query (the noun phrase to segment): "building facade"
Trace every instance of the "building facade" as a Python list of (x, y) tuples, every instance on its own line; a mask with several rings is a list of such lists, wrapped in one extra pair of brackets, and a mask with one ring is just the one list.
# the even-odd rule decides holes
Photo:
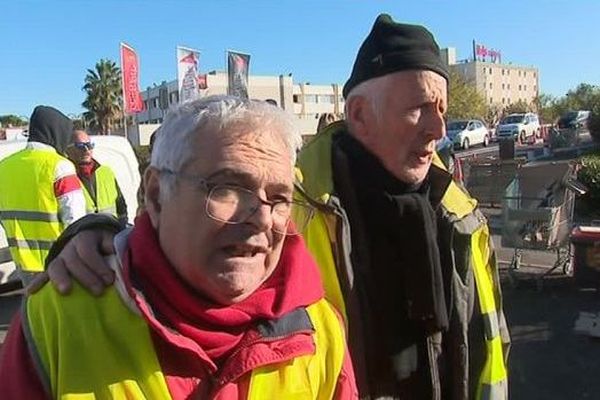
[(484, 98), (488, 105), (495, 105), (501, 108), (520, 101), (530, 104), (539, 96), (539, 72), (537, 68), (487, 61), (473, 59), (456, 62), (456, 49), (450, 48), (442, 50), (442, 58), (448, 65), (451, 71), (455, 71), (467, 81), (473, 84)]
[[(275, 100), (280, 107), (294, 115), (299, 128), (304, 135), (315, 134), (319, 116), (324, 113), (331, 113), (342, 114), (344, 109), (344, 102), (341, 84), (319, 85), (313, 85), (309, 83), (301, 83), (295, 84), (291, 75), (267, 76), (249, 75), (248, 84), (249, 95), (251, 99), (265, 100), (270, 99)], [(145, 107), (144, 111), (136, 115), (136, 121), (140, 124), (157, 124), (161, 123), (169, 107), (179, 102), (179, 97), (177, 80), (173, 80), (147, 89), (141, 93)], [(228, 77), (226, 72), (218, 71), (208, 72), (206, 79), (207, 89), (201, 90), (201, 96), (227, 94)]]

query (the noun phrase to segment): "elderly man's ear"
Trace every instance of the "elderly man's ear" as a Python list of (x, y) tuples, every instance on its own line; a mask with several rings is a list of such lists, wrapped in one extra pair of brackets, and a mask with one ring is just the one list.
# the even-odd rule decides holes
[(145, 202), (145, 207), (150, 217), (152, 224), (155, 228), (158, 227), (159, 215), (161, 210), (160, 197), (160, 172), (156, 168), (150, 167), (146, 169), (144, 176)]
[(358, 95), (356, 96), (352, 96), (349, 100), (346, 107), (347, 113), (346, 119), (351, 131), (355, 138), (364, 143), (368, 141), (372, 127), (375, 126), (376, 118), (374, 111), (369, 100), (363, 96)]

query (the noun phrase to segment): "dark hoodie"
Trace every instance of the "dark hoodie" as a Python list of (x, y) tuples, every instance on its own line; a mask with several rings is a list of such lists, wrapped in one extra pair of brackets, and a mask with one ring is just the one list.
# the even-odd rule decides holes
[(30, 118), (29, 127), (29, 142), (40, 142), (51, 146), (57, 150), (60, 154), (64, 154), (67, 147), (72, 141), (73, 125), (70, 119), (55, 108), (47, 106), (37, 106), (34, 110)]

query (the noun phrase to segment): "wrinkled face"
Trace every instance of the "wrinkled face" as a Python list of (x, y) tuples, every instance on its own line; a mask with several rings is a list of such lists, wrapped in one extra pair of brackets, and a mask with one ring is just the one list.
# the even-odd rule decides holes
[(78, 131), (80, 130), (74, 132), (73, 137), (73, 142), (67, 149), (67, 154), (69, 158), (76, 164), (84, 163), (88, 163), (92, 161), (93, 154), (91, 146), (91, 142), (88, 134), (84, 131)]
[[(191, 286), (206, 297), (219, 304), (232, 304), (247, 298), (272, 274), (279, 260), (285, 236), (274, 232), (270, 206), (264, 204), (243, 223), (233, 225), (217, 221), (209, 217), (206, 212), (207, 192), (189, 180), (178, 179), (171, 197), (162, 204), (158, 202), (159, 185), (158, 180), (159, 173), (154, 169), (149, 169), (147, 176), (149, 206), (148, 210), (154, 226), (158, 229), (161, 248), (181, 277)], [(291, 200), (293, 188), (292, 169), (289, 151), (283, 141), (269, 130), (256, 130), (233, 136), (226, 133), (203, 138), (192, 163), (188, 164), (182, 173), (203, 177), (213, 184), (232, 185), (250, 189), (262, 199), (272, 201), (285, 199)]]
[(417, 184), (424, 180), (430, 168), (437, 140), (441, 139), (445, 133), (444, 117), (447, 107), (447, 82), (443, 77), (433, 71), (403, 71), (386, 76), (387, 84), (381, 92), (381, 98), (378, 104), (379, 110), (371, 110), (364, 113), (364, 131), (356, 136), (383, 164), (395, 177), (406, 183)]

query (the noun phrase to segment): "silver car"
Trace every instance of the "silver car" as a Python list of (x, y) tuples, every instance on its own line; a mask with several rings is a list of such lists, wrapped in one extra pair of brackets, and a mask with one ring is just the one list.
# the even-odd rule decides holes
[(446, 129), (447, 135), (452, 141), (457, 149), (458, 148), (467, 149), (474, 145), (481, 144), (487, 147), (490, 141), (490, 136), (487, 126), (480, 120), (473, 119), (469, 120), (457, 120), (448, 122)]

